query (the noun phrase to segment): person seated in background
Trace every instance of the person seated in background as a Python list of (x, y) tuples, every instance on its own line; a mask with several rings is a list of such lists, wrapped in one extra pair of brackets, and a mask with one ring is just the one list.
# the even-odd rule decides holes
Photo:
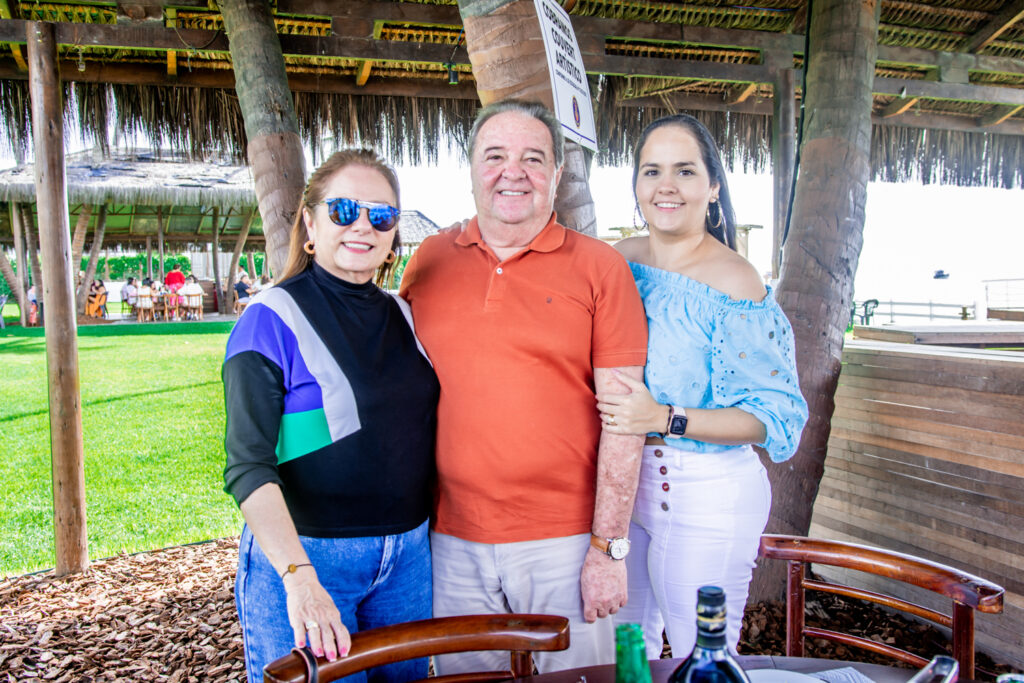
[[(186, 279), (185, 283), (177, 292), (178, 296), (182, 298), (182, 304), (187, 311), (191, 308), (198, 308), (202, 306), (202, 298), (204, 291), (194, 275), (189, 275)], [(186, 319), (191, 319), (195, 317), (193, 313), (186, 312)]]
[(170, 292), (177, 292), (185, 283), (186, 277), (182, 271), (180, 264), (175, 264), (170, 272), (165, 275), (164, 284)]
[(259, 280), (259, 291), (269, 288), (273, 286), (273, 280), (267, 275), (263, 275)]
[(105, 313), (107, 296), (107, 292), (104, 283), (101, 279), (95, 279), (90, 286), (85, 312), (87, 316), (96, 317), (103, 317)]
[(239, 303), (246, 304), (249, 302), (251, 295), (255, 293), (248, 275), (245, 271), (239, 273), (239, 281), (235, 283), (234, 288), (237, 294)]
[(121, 300), (127, 303), (133, 307), (136, 305), (138, 288), (135, 284), (135, 277), (129, 277), (121, 290)]

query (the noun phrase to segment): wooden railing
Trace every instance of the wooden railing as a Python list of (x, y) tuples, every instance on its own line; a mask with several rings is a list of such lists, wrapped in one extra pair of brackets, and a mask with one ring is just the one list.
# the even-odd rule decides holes
[[(846, 344), (825, 471), (814, 510), (810, 535), (882, 547), (942, 562), (986, 578), (1007, 588), (1003, 615), (978, 615), (978, 648), (1024, 668), (1024, 353), (854, 341)], [(879, 589), (928, 605), (932, 597), (873, 578)], [(832, 578), (841, 580), (843, 570), (836, 570)]]

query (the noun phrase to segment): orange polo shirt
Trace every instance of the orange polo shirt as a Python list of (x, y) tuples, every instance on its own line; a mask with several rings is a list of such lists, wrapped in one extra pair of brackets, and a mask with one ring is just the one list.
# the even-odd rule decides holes
[(438, 409), (437, 458), (439, 489), (434, 530), (474, 542), (499, 543), (559, 537), (591, 531), (593, 515), (598, 441), (601, 429), (594, 396), (593, 367), (644, 366), (647, 346), (646, 316), (625, 258), (610, 246), (557, 224), (555, 214), (527, 248), (502, 263), (482, 240), (476, 217), (462, 230), (450, 230), (427, 239), (412, 256), (403, 275), (401, 293), (411, 304), (417, 335), (432, 360), (442, 387)]

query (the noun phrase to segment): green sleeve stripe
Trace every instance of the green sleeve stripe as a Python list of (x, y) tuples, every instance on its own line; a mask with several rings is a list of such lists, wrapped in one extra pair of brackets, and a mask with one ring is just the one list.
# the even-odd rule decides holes
[(329, 445), (332, 441), (325, 412), (322, 408), (294, 413), (285, 413), (282, 418), (276, 451), (279, 465)]

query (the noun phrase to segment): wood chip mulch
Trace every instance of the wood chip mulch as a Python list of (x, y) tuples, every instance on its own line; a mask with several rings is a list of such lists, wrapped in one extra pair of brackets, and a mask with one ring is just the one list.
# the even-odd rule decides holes
[[(96, 561), (84, 573), (58, 579), (48, 572), (0, 580), (0, 683), (56, 682), (69, 683), (156, 681), (175, 683), (233, 683), (244, 680), (241, 634), (232, 598), (238, 540), (233, 538)], [(824, 595), (808, 602), (808, 623), (867, 635), (927, 657), (949, 646), (940, 631), (857, 601)], [(747, 609), (740, 652), (744, 654), (784, 655), (785, 608), (782, 603), (760, 603)], [(893, 660), (825, 641), (807, 641), (805, 656), (893, 664)], [(977, 680), (994, 680), (995, 674), (1013, 670), (979, 653)]]
[(96, 681), (165, 681), (171, 683), (221, 683), (245, 681), (241, 633), (234, 605), (233, 586), (237, 554), (237, 538), (96, 561), (84, 573), (56, 579), (52, 572), (16, 577), (0, 582), (0, 681), (20, 682), (90, 683)]

